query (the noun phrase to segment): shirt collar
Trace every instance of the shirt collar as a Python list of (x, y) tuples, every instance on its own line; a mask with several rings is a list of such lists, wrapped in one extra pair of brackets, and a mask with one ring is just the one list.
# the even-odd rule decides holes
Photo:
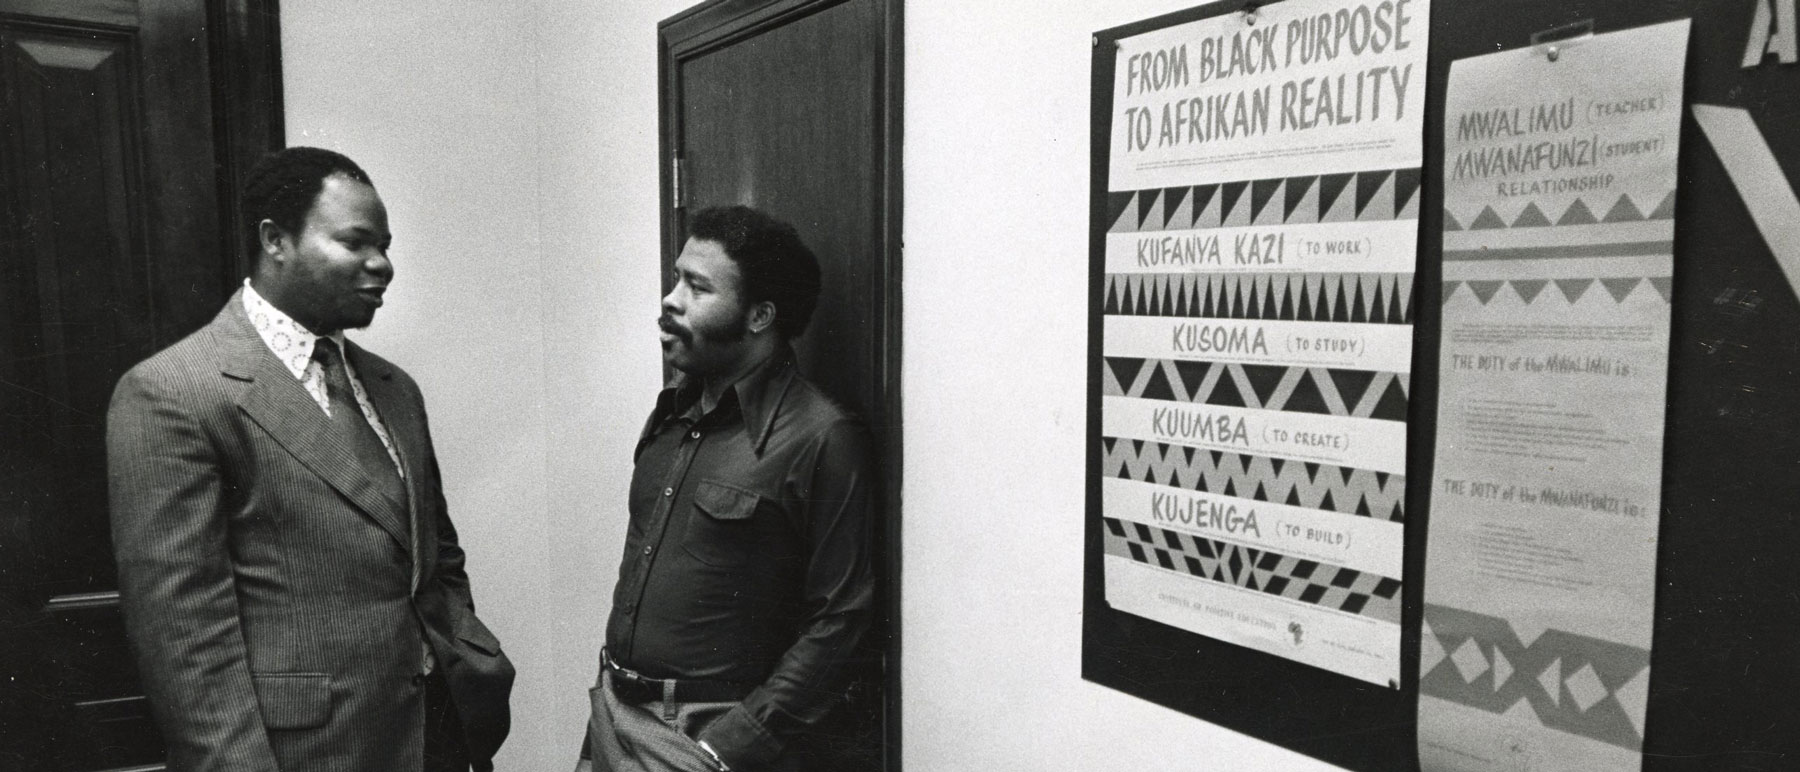
[(297, 380), (303, 380), (317, 339), (328, 337), (337, 343), (340, 351), (345, 351), (345, 338), (341, 331), (329, 336), (320, 336), (310, 331), (262, 297), (253, 287), (250, 280), (246, 278), (242, 297), (245, 313), (265, 344)]
[[(729, 387), (720, 399), (721, 407), (735, 400), (741, 411), (746, 429), (752, 437), (752, 448), (759, 453), (766, 446), (779, 410), (795, 372), (795, 356), (791, 347), (784, 343), (764, 362)], [(679, 414), (701, 397), (702, 382), (678, 371), (667, 387), (659, 394), (653, 420), (646, 426), (645, 439), (662, 426), (665, 421)]]

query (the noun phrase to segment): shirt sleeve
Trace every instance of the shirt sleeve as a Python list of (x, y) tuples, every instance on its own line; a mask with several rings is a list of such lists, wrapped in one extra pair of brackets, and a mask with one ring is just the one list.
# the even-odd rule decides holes
[(811, 549), (803, 585), (805, 615), (796, 641), (784, 654), (770, 677), (735, 707), (700, 734), (732, 770), (754, 770), (776, 758), (794, 735), (820, 722), (845, 691), (851, 674), (845, 665), (868, 626), (874, 597), (874, 578), (871, 558), (873, 529), (871, 444), (866, 429), (845, 418), (826, 428), (819, 443), (794, 472), (795, 495), (790, 501)]

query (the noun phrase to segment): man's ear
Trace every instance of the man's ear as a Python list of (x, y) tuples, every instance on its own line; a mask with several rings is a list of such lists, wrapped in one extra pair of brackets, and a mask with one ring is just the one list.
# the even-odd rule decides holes
[(779, 309), (771, 302), (765, 300), (751, 305), (747, 322), (748, 329), (754, 333), (760, 333), (774, 326)]
[(262, 257), (269, 259), (278, 259), (284, 241), (292, 241), (292, 236), (271, 220), (265, 219), (258, 224), (259, 247)]

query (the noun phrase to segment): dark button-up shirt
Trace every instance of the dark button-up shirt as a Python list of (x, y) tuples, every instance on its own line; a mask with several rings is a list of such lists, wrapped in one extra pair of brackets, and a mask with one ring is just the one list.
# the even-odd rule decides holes
[(785, 348), (725, 392), (714, 410), (701, 414), (701, 383), (677, 381), (661, 393), (639, 441), (629, 498), (630, 524), (606, 636), (607, 649), (618, 662), (651, 678), (720, 680), (755, 686), (749, 697), (701, 735), (732, 766), (750, 766), (776, 758), (794, 732), (818, 722), (845, 687), (847, 674), (840, 667), (867, 626), (873, 594), (870, 448), (865, 428), (796, 372), (791, 351)]

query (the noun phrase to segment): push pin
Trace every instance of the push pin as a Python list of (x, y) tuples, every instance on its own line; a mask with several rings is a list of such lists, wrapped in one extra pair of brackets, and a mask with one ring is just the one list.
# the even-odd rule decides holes
[(1562, 49), (1574, 45), (1579, 45), (1582, 39), (1593, 37), (1594, 22), (1591, 18), (1534, 33), (1530, 39), (1531, 45), (1541, 51), (1546, 57), (1548, 61), (1553, 63), (1559, 60)]

